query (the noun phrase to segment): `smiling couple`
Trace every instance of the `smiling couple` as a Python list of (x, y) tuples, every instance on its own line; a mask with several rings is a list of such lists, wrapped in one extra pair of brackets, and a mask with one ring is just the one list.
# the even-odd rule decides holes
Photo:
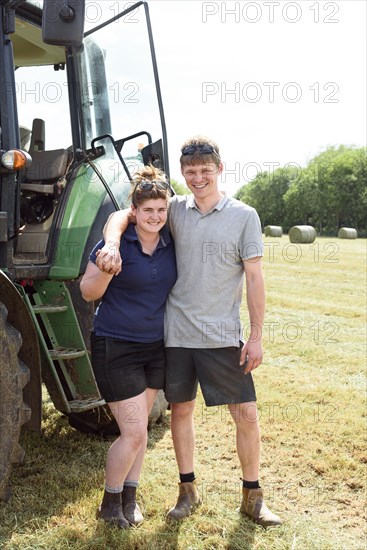
[[(107, 457), (105, 492), (96, 516), (123, 529), (144, 520), (135, 498), (146, 447), (148, 416), (158, 389), (164, 389), (166, 398), (171, 405), (171, 431), (180, 478), (177, 504), (167, 513), (167, 519), (180, 520), (190, 515), (201, 502), (194, 471), (194, 412), (198, 381), (207, 406), (227, 405), (235, 423), (237, 451), (242, 471), (243, 495), (240, 512), (264, 527), (281, 524), (281, 520), (266, 507), (259, 482), (260, 438), (255, 389), (251, 372), (262, 363), (262, 330), (265, 308), (265, 295), (262, 265), (263, 246), (260, 221), (254, 208), (225, 195), (218, 186), (223, 167), (217, 143), (200, 135), (185, 142), (181, 150), (181, 171), (191, 195), (171, 197), (164, 174), (152, 167), (145, 167), (135, 175), (131, 209), (112, 213), (105, 227), (105, 239), (95, 246), (81, 284), (82, 295), (88, 300), (103, 299), (96, 313), (92, 341), (92, 363), (98, 385), (120, 428), (121, 435), (110, 447)], [(240, 309), (244, 280), (251, 329), (246, 341), (242, 340)], [(135, 408), (134, 422), (128, 421), (132, 404)]]

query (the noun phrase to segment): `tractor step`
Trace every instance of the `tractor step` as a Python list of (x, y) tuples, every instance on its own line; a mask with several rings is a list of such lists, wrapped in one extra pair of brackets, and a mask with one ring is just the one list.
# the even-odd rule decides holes
[(80, 325), (73, 299), (65, 282), (49, 280), (35, 280), (33, 285), (34, 291), (28, 295), (20, 284), (19, 290), (27, 304), (38, 334), (41, 349), (42, 365), (47, 375), (46, 384), (50, 395), (57, 409), (67, 414), (88, 411), (102, 406), (106, 403), (101, 397), (94, 377), (88, 350)]
[(68, 403), (70, 407), (70, 411), (73, 413), (77, 413), (96, 408), (102, 406), (106, 404), (104, 400), (96, 397), (97, 398), (79, 399), (73, 400), (68, 402)]
[(66, 360), (73, 359), (85, 356), (86, 354), (85, 350), (76, 349), (68, 348), (61, 348), (59, 347), (55, 349), (48, 350), (51, 358), (54, 360)]
[(67, 306), (46, 305), (34, 305), (32, 306), (34, 313), (39, 314), (59, 313), (64, 312), (68, 310)]

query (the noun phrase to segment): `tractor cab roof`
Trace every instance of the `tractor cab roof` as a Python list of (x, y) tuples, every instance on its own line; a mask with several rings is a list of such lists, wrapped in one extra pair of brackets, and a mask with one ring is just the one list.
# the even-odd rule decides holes
[(66, 62), (65, 49), (64, 47), (49, 45), (42, 41), (42, 10), (39, 2), (35, 3), (28, 0), (16, 7), (16, 31), (10, 37), (13, 43), (14, 53), (14, 62), (16, 67), (27, 66), (52, 65), (58, 65)]

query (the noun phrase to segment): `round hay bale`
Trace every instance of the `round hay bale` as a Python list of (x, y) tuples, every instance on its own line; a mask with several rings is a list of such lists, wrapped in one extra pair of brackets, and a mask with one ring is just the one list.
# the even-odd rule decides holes
[(343, 227), (339, 229), (338, 234), (338, 238), (345, 239), (356, 239), (358, 235), (357, 234), (357, 230), (353, 228), (351, 228)]
[(291, 243), (297, 243), (304, 244), (313, 243), (316, 237), (316, 231), (313, 226), (305, 225), (300, 225), (294, 226), (289, 230), (289, 239)]
[(281, 237), (283, 233), (282, 228), (281, 226), (269, 225), (265, 227), (265, 236), (274, 237)]

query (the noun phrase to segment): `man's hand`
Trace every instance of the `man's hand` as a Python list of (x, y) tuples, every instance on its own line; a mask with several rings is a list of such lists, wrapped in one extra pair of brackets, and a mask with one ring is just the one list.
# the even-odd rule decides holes
[(257, 368), (261, 364), (263, 359), (263, 355), (261, 339), (256, 339), (258, 340), (252, 342), (250, 338), (244, 345), (241, 351), (240, 364), (242, 366), (244, 366), (244, 374), (247, 374)]
[(118, 242), (107, 241), (101, 250), (96, 251), (96, 264), (98, 268), (102, 271), (110, 274), (117, 275), (121, 272), (122, 268), (122, 263), (119, 249), (121, 244)]
[(96, 252), (96, 266), (102, 271), (110, 274), (117, 275), (121, 272), (122, 268), (120, 253), (120, 246), (121, 236), (126, 230), (129, 223), (134, 221), (135, 218), (130, 207), (126, 209), (114, 212), (109, 217), (104, 227), (103, 232), (105, 243), (102, 249)]

